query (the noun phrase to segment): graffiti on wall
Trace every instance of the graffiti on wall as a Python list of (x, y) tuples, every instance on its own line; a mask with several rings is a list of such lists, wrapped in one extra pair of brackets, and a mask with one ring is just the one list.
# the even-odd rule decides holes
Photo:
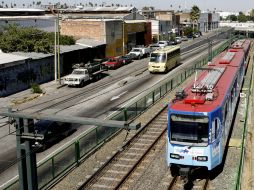
[(0, 96), (7, 96), (7, 95), (15, 93), (22, 90), (28, 89), (32, 83), (38, 83), (38, 84), (52, 80), (54, 76), (54, 62), (50, 59), (52, 58), (47, 58), (45, 59), (37, 60), (27, 63), (21, 64), (6, 68), (0, 69)]

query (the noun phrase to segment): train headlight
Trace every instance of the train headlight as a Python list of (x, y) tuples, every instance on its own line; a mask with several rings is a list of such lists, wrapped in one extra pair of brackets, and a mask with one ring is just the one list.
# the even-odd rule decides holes
[(170, 153), (170, 158), (175, 159), (180, 159), (180, 155), (176, 154)]
[(198, 156), (197, 159), (197, 161), (208, 161), (208, 157), (206, 156)]

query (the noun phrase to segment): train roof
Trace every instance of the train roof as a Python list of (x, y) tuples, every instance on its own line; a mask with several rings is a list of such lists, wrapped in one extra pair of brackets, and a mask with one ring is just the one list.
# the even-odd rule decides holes
[(196, 80), (193, 80), (176, 98), (170, 105), (170, 110), (188, 112), (209, 112), (215, 109), (222, 104), (226, 96), (226, 94), (230, 86), (233, 81), (235, 76), (238, 71), (240, 65), (244, 59), (245, 53), (244, 48), (246, 48), (250, 45), (250, 41), (246, 40), (241, 43), (241, 47), (231, 46), (228, 50), (223, 52), (214, 58), (212, 62), (205, 68), (201, 68), (199, 74), (195, 76)]
[(248, 40), (239, 40), (235, 42), (229, 47), (232, 49), (244, 49), (242, 50), (246, 53), (248, 51), (250, 46), (248, 45), (250, 45), (250, 41)]
[(173, 51), (181, 48), (180, 47), (179, 45), (175, 45), (171, 46), (168, 46), (157, 49), (152, 53), (166, 53), (170, 51)]

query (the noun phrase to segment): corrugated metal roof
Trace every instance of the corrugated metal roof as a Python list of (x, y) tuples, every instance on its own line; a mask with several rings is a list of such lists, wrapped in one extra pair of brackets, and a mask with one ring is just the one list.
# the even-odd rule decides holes
[(28, 8), (0, 8), (0, 12), (44, 12), (46, 11), (42, 9)]
[(100, 46), (102, 45), (105, 45), (106, 43), (104, 42), (91, 39), (88, 39), (82, 38), (78, 40), (77, 39), (76, 44), (87, 47), (92, 47), (90, 48)]
[(122, 19), (126, 16), (130, 14), (131, 13), (118, 13), (114, 14), (110, 13), (97, 14), (91, 13), (83, 13), (79, 15), (63, 15), (63, 19), (101, 19), (99, 20), (104, 19), (104, 20), (107, 19)]
[(12, 55), (24, 56), (32, 59), (40, 59), (52, 56), (54, 54), (48, 54), (33, 52), (12, 52)]
[(86, 49), (89, 47), (85, 47), (77, 44), (75, 45), (68, 45), (70, 46), (64, 45), (60, 45), (60, 51), (61, 53), (65, 53), (74, 51), (82, 49)]
[(61, 11), (66, 12), (85, 12), (89, 11), (94, 12), (105, 12), (103, 11), (108, 12), (129, 12), (133, 10), (138, 10), (134, 7), (84, 7), (82, 8), (78, 7), (74, 9), (61, 9)]
[(23, 19), (27, 20), (31, 19), (35, 19), (40, 20), (38, 19), (45, 20), (51, 20), (49, 19), (54, 20), (58, 17), (54, 16), (46, 15), (41, 15), (35, 16), (31, 15), (29, 16), (0, 16), (0, 20), (7, 20), (8, 18), (9, 22), (11, 20), (25, 20)]
[(5, 53), (1, 52), (1, 49), (0, 52), (0, 65), (3, 64), (14, 62), (21, 61), (26, 61), (24, 60), (29, 59), (29, 57), (21, 56), (8, 53)]
[(3, 53), (0, 49), (0, 64), (2, 64), (18, 61), (22, 61), (28, 59), (30, 58), (24, 56), (14, 55), (10, 53)]
[[(12, 55), (16, 55), (23, 56), (34, 59), (40, 59), (48, 57), (55, 55), (51, 53), (48, 53), (48, 54), (33, 52), (12, 52)], [(65, 45), (60, 45), (60, 53), (64, 53), (71, 52), (76, 50), (85, 49), (89, 47), (80, 46), (82, 45), (71, 45), (69, 46)]]

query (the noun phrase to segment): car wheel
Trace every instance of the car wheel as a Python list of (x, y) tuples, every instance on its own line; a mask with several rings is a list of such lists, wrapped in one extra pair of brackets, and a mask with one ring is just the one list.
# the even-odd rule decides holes
[(84, 85), (84, 81), (81, 81), (80, 86), (83, 87)]

